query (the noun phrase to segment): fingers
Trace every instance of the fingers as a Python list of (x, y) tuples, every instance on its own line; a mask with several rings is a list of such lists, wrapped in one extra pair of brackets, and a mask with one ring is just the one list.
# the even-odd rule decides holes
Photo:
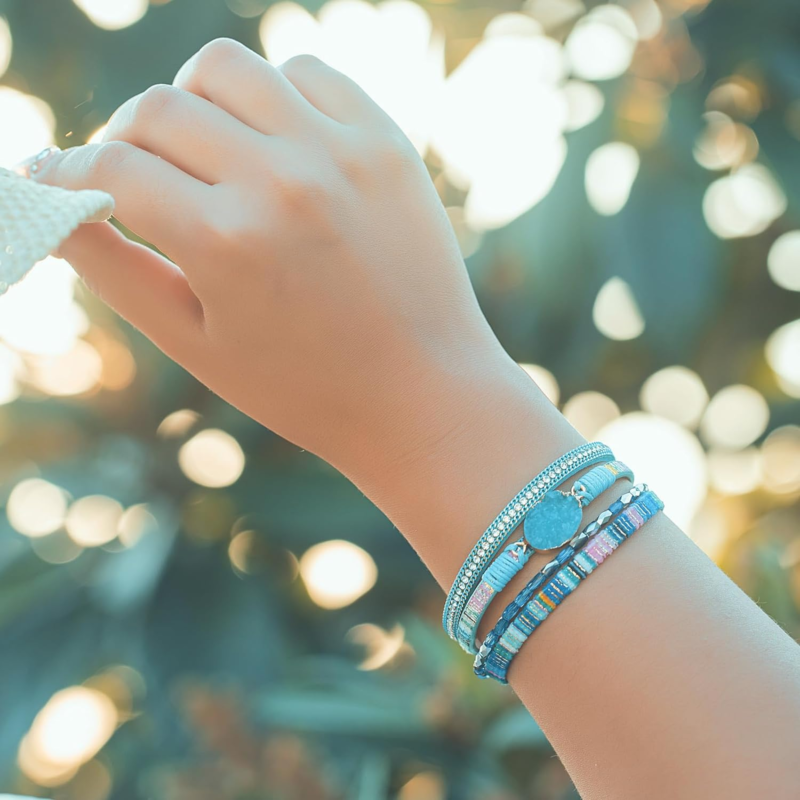
[(141, 331), (168, 355), (183, 363), (203, 343), (203, 308), (178, 268), (146, 247), (132, 242), (109, 223), (81, 225), (60, 248), (60, 252), (84, 280), (89, 288), (124, 318)]
[(172, 86), (156, 85), (123, 104), (112, 117), (103, 138), (103, 142), (124, 141), (169, 161), (185, 173), (207, 184), (217, 184), (247, 164), (258, 150), (261, 140), (258, 134), (225, 111), (202, 97)]
[(206, 99), (250, 127), (264, 134), (283, 134), (299, 128), (307, 128), (311, 123), (324, 121), (324, 117), (305, 99), (276, 67), (243, 45), (230, 39), (218, 39), (206, 45), (180, 69), (174, 81), (175, 86)]
[(110, 142), (105, 144), (87, 145), (53, 153), (37, 164), (35, 180), (69, 189), (98, 189), (108, 192), (115, 200), (114, 216), (128, 228), (180, 263), (194, 253), (195, 244), (186, 229), (194, 222), (198, 223), (207, 216), (206, 202), (212, 188), (190, 176), (168, 162), (125, 142)]
[(306, 100), (324, 114), (343, 124), (360, 124), (369, 125), (386, 117), (385, 113), (356, 82), (315, 56), (308, 54), (295, 55), (283, 63), (278, 68)]

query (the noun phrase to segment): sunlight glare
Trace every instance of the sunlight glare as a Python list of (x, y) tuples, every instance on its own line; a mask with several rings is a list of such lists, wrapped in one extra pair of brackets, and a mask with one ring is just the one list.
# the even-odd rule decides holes
[(598, 431), (621, 416), (620, 409), (613, 399), (599, 392), (593, 391), (585, 391), (575, 395), (566, 402), (563, 409), (563, 413), (567, 420), (588, 440), (596, 439)]
[(643, 409), (652, 413), (672, 420), (690, 429), (696, 428), (709, 401), (708, 393), (699, 374), (685, 367), (676, 365), (662, 369), (652, 375), (644, 382), (640, 394), (640, 403)]
[(147, 12), (149, 4), (148, 0), (73, 0), (76, 6), (97, 26), (103, 29), (113, 31), (128, 27), (139, 21)]
[(117, 537), (119, 525), (123, 514), (123, 507), (115, 499), (102, 495), (93, 495), (80, 498), (71, 505), (67, 514), (65, 525), (71, 539), (78, 545), (84, 547), (97, 547), (108, 543)]
[(19, 482), (10, 493), (6, 506), (6, 514), (9, 522), (16, 531), (30, 538), (43, 537), (57, 530), (63, 525), (67, 511), (67, 495), (61, 488), (45, 480), (37, 478), (30, 478)]
[(38, 153), (54, 143), (55, 119), (52, 110), (46, 102), (37, 97), (25, 94), (12, 88), (3, 86), (0, 90), (0, 120), (13, 120), (13, 124), (3, 124), (0, 128), (0, 167), (12, 168), (21, 161)]
[(761, 164), (747, 164), (734, 172), (711, 183), (706, 190), (703, 201), (703, 212), (707, 225), (715, 235), (723, 239), (753, 236), (765, 231), (771, 223), (785, 212), (787, 205), (786, 197), (769, 170)]
[(7, 21), (5, 17), (0, 17), (0, 76), (2, 76), (7, 70), (11, 60), (13, 45), (12, 35)]
[(763, 434), (769, 422), (770, 412), (766, 401), (761, 393), (751, 386), (738, 384), (724, 387), (712, 397), (701, 420), (700, 431), (705, 442), (712, 446), (731, 449), (741, 449), (751, 444)]
[(607, 4), (594, 7), (586, 16), (579, 20), (567, 38), (565, 45), (566, 54), (574, 76), (587, 80), (600, 81), (612, 79), (622, 75), (630, 65), (637, 42), (638, 32), (635, 24), (629, 13), (619, 6)]
[(765, 346), (765, 353), (768, 364), (777, 376), (782, 389), (792, 397), (800, 397), (800, 319), (781, 326), (769, 336)]
[(707, 470), (705, 453), (696, 436), (671, 420), (641, 412), (634, 412), (622, 416), (599, 431), (596, 437), (613, 449), (615, 455), (634, 470), (638, 480), (649, 484), (665, 503), (670, 517), (680, 526), (686, 528), (705, 498), (707, 491)]
[(770, 276), (777, 286), (787, 290), (800, 292), (800, 230), (794, 230), (783, 234), (777, 238), (769, 250), (767, 262)]
[(600, 146), (587, 159), (585, 174), (585, 189), (590, 204), (600, 215), (615, 215), (626, 205), (639, 169), (640, 161), (638, 150), (629, 144), (621, 142), (611, 142)]
[(351, 604), (371, 589), (377, 580), (377, 568), (372, 558), (365, 550), (350, 542), (342, 540), (331, 540), (314, 545), (304, 553), (299, 562), (300, 572), (310, 597), (315, 604), (326, 609), (339, 609)]
[[(34, 765), (33, 774), (26, 769), (27, 775), (37, 781), (35, 765), (39, 764), (52, 772), (67, 771), (89, 761), (107, 742), (113, 734), (118, 723), (117, 710), (110, 698), (101, 692), (82, 686), (73, 686), (55, 693), (37, 716), (23, 741), (27, 752), (28, 769)], [(25, 767), (21, 757), (21, 766)]]
[(245, 456), (240, 445), (230, 434), (218, 429), (206, 429), (198, 433), (186, 442), (180, 449), (178, 456), (180, 468), (189, 479), (202, 486), (213, 488), (226, 487), (236, 482), (242, 474), (245, 464)]
[(610, 339), (623, 341), (637, 338), (645, 331), (645, 323), (630, 287), (625, 281), (617, 276), (608, 280), (601, 288), (596, 298), (593, 308), (593, 320), (596, 327), (603, 335)]

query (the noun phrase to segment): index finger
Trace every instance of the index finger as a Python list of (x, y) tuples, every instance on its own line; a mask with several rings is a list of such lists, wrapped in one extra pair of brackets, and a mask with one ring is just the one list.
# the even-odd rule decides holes
[(168, 162), (125, 142), (114, 141), (105, 143), (84, 145), (64, 151), (56, 151), (38, 163), (36, 172), (30, 176), (37, 181), (70, 189), (100, 189), (111, 195), (115, 201), (114, 216), (138, 236), (151, 243), (175, 261), (191, 263), (197, 247), (193, 230), (200, 226), (207, 212), (207, 199), (212, 188), (187, 174)]

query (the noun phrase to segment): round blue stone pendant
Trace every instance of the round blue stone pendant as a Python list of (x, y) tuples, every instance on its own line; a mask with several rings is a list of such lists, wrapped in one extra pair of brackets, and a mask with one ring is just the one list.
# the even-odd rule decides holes
[(574, 495), (556, 490), (551, 490), (527, 514), (524, 520), (524, 537), (535, 550), (541, 551), (559, 548), (566, 544), (579, 530), (582, 519), (582, 506), (579, 498)]

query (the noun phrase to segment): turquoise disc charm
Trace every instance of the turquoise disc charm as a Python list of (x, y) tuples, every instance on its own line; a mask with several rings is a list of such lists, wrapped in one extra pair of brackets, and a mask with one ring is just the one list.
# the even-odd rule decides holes
[(551, 550), (562, 547), (577, 533), (581, 526), (583, 508), (579, 499), (574, 495), (555, 490), (551, 490), (527, 514), (524, 520), (524, 536), (528, 543), (537, 551)]

